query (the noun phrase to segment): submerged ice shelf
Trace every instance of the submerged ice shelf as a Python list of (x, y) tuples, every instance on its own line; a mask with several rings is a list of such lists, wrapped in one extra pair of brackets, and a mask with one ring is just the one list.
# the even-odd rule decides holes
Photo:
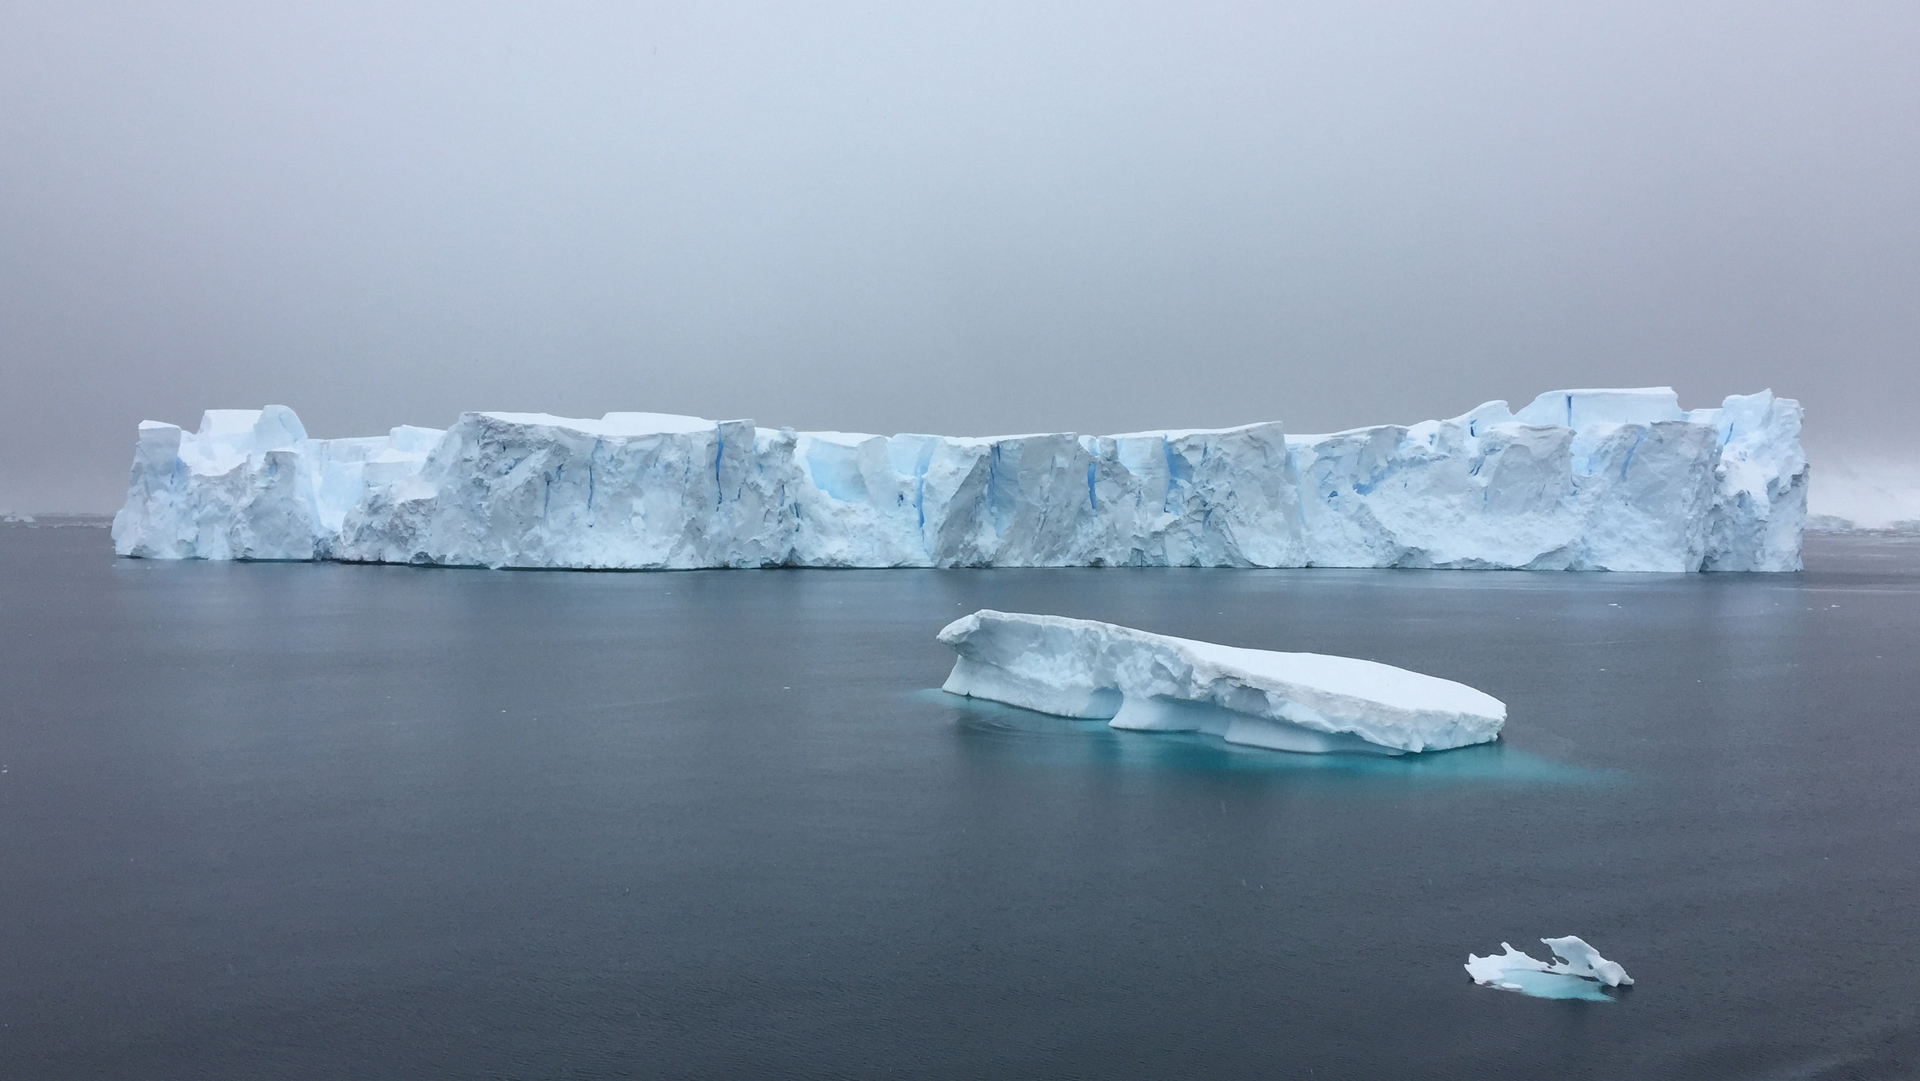
[(984, 438), (808, 432), (653, 413), (609, 413), (596, 421), (504, 412), (465, 413), (446, 431), (404, 426), (378, 437), (314, 440), (289, 408), (207, 411), (197, 432), (149, 420), (140, 426), (126, 503), (113, 521), (116, 552), (146, 558), (366, 561), (497, 567), (596, 568), (1009, 566), (1410, 567), (1669, 571), (1799, 569), (1807, 481), (1798, 403), (1766, 393), (1728, 397), (1720, 408), (1683, 411), (1671, 389), (1551, 391), (1517, 412), (1496, 401), (1449, 420), (1365, 428), (1321, 436), (1285, 436), (1279, 424), (1105, 436), (1049, 434)]
[(1461, 747), (1496, 740), (1506, 716), (1501, 701), (1460, 683), (1356, 658), (1232, 647), (1165, 636), (1092, 620), (983, 610), (954, 621), (939, 632), (939, 639), (960, 654), (943, 690), (1066, 717), (1107, 720), (1113, 729), (1201, 732), (1238, 744), (1286, 751), (1399, 754)]

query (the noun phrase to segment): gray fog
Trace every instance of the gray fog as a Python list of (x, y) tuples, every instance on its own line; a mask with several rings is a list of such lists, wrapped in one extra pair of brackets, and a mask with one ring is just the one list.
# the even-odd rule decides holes
[(443, 427), (464, 409), (679, 412), (799, 428), (975, 434), (1216, 426), (1279, 418), (1295, 433), (1432, 417), (1565, 386), (1671, 384), (1690, 407), (1766, 386), (1805, 402), (1817, 481), (1823, 455), (1904, 455), (1920, 369), (1920, 5), (1893, 3), (1509, 3), (769, 5), (461, 2), (99, 3), (0, 4), (0, 509), (110, 512), (121, 501), (137, 421), (193, 423), (207, 407), (293, 406), (316, 436), (375, 434), (401, 422)]

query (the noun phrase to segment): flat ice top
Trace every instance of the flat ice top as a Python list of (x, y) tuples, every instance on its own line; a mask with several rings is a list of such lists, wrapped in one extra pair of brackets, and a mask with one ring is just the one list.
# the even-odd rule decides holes
[(609, 412), (601, 419), (566, 418), (544, 413), (530, 413), (485, 411), (480, 415), (512, 424), (558, 427), (591, 435), (615, 437), (708, 432), (714, 430), (717, 422), (697, 417), (658, 413), (634, 412)]
[(805, 431), (796, 434), (818, 441), (844, 446), (854, 447), (876, 438), (885, 438), (869, 433), (864, 433), (833, 431)]
[(1545, 392), (1540, 396), (1548, 398), (1567, 396), (1606, 396), (1637, 397), (1653, 399), (1662, 399), (1677, 398), (1677, 392), (1670, 386), (1622, 388), (1570, 388)]
[(200, 430), (197, 435), (232, 435), (250, 432), (263, 412), (256, 409), (211, 409), (203, 412)]
[[(482, 415), (509, 423), (557, 427), (592, 435), (616, 437), (707, 432), (713, 430), (717, 422), (703, 418), (673, 414), (638, 412), (609, 412), (601, 419), (567, 418), (544, 413), (486, 411)], [(1622, 404), (1675, 398), (1671, 388), (1619, 388), (1558, 391), (1541, 397), (1557, 401), (1571, 396), (1593, 414), (1582, 423), (1604, 422), (1606, 408), (1625, 408)], [(1148, 430), (1093, 437), (1119, 440), (1148, 439), (1177, 440), (1190, 437), (1230, 434), (1262, 427), (1272, 422), (1257, 422), (1224, 428)], [(868, 433), (833, 431), (802, 431), (795, 434), (831, 444), (855, 446), (875, 438), (928, 438), (911, 432), (889, 437)], [(1023, 433), (1010, 435), (933, 437), (962, 447), (982, 446), (1000, 442), (1068, 436), (1078, 433)], [(1376, 425), (1323, 434), (1290, 434), (1286, 437), (1289, 444), (1306, 445), (1337, 436), (1363, 434)], [(777, 429), (756, 429), (764, 438), (779, 434)], [(1519, 415), (1509, 414), (1508, 420), (1519, 420)]]
[(1265, 426), (1274, 422), (1254, 422), (1246, 424), (1228, 427), (1208, 429), (1180, 429), (1152, 430), (1114, 434), (1104, 438), (1121, 439), (1148, 438), (1160, 438), (1175, 440), (1195, 436), (1225, 434), (1244, 431)]
[[(717, 422), (703, 418), (671, 414), (635, 412), (609, 412), (602, 419), (569, 418), (543, 413), (483, 411), (481, 415), (511, 424), (549, 426), (600, 436), (630, 436), (701, 433), (713, 430)], [(1071, 436), (1076, 433), (1030, 433), (988, 436), (929, 436), (907, 433), (889, 437), (866, 433), (824, 430), (795, 432), (800, 436), (823, 442), (852, 447), (876, 438), (940, 439), (960, 446), (983, 446), (998, 442)], [(1158, 438), (1177, 439), (1190, 436), (1230, 433), (1262, 426), (1261, 422), (1229, 428), (1153, 431), (1130, 433), (1102, 438)], [(778, 429), (756, 428), (757, 434), (767, 437), (779, 435)]]
[(1272, 682), (1313, 686), (1332, 693), (1365, 699), (1408, 710), (1441, 710), (1473, 714), (1502, 714), (1506, 708), (1497, 698), (1464, 684), (1370, 660), (1323, 654), (1282, 652), (1230, 646), (1164, 636), (1155, 636), (1219, 667), (1247, 674), (1250, 683)]
[[(878, 436), (874, 434), (832, 431), (804, 431), (797, 434), (817, 440), (844, 445), (853, 446), (875, 438), (916, 439), (936, 439), (963, 446), (976, 446), (1000, 442), (1077, 436), (1082, 433), (1028, 433), (986, 436), (941, 436), (918, 433), (900, 433), (890, 437)], [(1272, 422), (1258, 422), (1229, 428), (1146, 431), (1094, 437), (1117, 439), (1150, 438), (1182, 439), (1186, 437), (1233, 433), (1263, 426)]]
[[(1394, 753), (1447, 749), (1495, 740), (1507, 716), (1504, 704), (1488, 694), (1456, 682), (1358, 658), (1235, 647), (1166, 636), (1106, 623), (1050, 615), (982, 610), (950, 623), (937, 637), (960, 654), (945, 690), (1066, 716), (1106, 719), (1116, 728), (1208, 731), (1234, 742), (1283, 750), (1331, 751), (1385, 748)], [(1193, 703), (1201, 709), (1170, 706), (1166, 703)]]

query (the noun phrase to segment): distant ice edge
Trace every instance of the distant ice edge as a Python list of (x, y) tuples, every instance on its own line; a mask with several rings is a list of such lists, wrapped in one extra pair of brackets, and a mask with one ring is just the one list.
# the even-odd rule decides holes
[(959, 655), (943, 690), (1067, 717), (1104, 720), (1119, 730), (1203, 732), (1240, 745), (1309, 753), (1360, 752), (1395, 754), (1447, 749), (1494, 741), (1504, 724), (1507, 709), (1498, 699), (1459, 683), (1363, 659), (1234, 647), (1165, 636), (1102, 622), (1056, 616), (980, 610), (944, 627), (937, 637)]
[(312, 440), (290, 408), (207, 411), (197, 432), (150, 420), (140, 425), (126, 503), (113, 521), (116, 552), (141, 558), (353, 561), (495, 567), (575, 568), (1080, 566), (1369, 567), (1655, 571), (1798, 570), (1808, 482), (1799, 403), (1766, 392), (1728, 397), (1720, 408), (1684, 411), (1670, 389), (1551, 391), (1517, 412), (1496, 401), (1449, 420), (1371, 427), (1320, 436), (1285, 436), (1279, 424), (1105, 436), (1050, 434), (981, 438), (805, 432), (663, 414), (611, 413), (596, 421), (499, 412), (464, 413), (447, 431), (403, 426), (382, 437)]

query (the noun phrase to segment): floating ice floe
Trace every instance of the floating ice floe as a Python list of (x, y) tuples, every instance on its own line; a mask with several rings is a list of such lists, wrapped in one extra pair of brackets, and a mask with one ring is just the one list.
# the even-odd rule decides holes
[(1066, 717), (1107, 720), (1113, 729), (1206, 733), (1236, 744), (1298, 752), (1357, 752), (1397, 754), (1454, 748), (1496, 740), (1507, 715), (1503, 702), (1463, 684), (1367, 660), (1318, 654), (1265, 651), (1175, 638), (1091, 620), (982, 610), (951, 623), (937, 637), (960, 654), (943, 690)]
[(288, 408), (207, 411), (197, 432), (149, 420), (140, 426), (126, 502), (113, 523), (116, 552), (144, 558), (334, 560), (498, 567), (576, 568), (1081, 566), (1332, 567), (1667, 571), (1799, 569), (1807, 476), (1798, 403), (1766, 392), (1728, 397), (1719, 408), (1682, 410), (1672, 389), (1550, 391), (1518, 411), (1492, 401), (1454, 419), (1289, 436), (1278, 423), (1100, 436), (1060, 433), (976, 438), (797, 431), (668, 414), (615, 412), (593, 420), (507, 412), (466, 412), (447, 430), (405, 427), (372, 438), (312, 439)]
[(1622, 966), (1601, 956), (1594, 948), (1578, 937), (1540, 939), (1551, 950), (1552, 962), (1541, 961), (1502, 942), (1502, 953), (1483, 957), (1470, 954), (1464, 968), (1477, 984), (1513, 991), (1536, 997), (1561, 999), (1572, 998), (1605, 999), (1600, 987), (1614, 988), (1635, 983)]

